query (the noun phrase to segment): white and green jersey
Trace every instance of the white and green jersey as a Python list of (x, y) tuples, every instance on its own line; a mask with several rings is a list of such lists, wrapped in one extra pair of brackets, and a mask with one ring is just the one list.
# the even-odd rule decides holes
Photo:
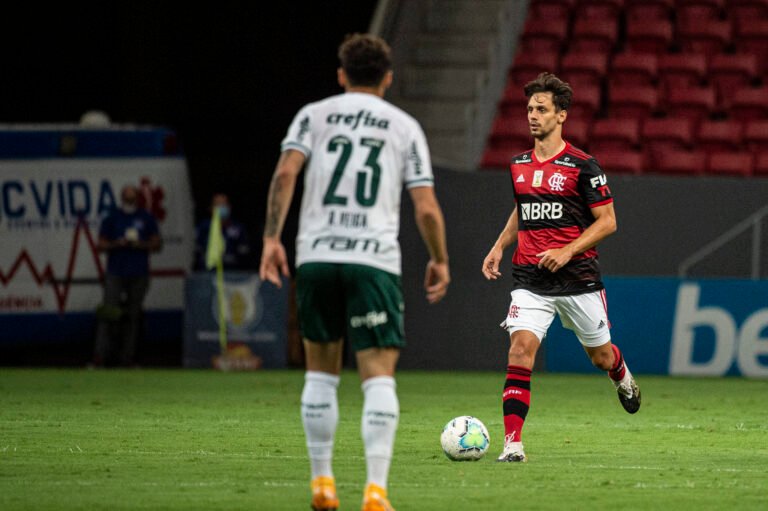
[(302, 152), (308, 159), (305, 171), (304, 188), (296, 250), (296, 266), (309, 262), (331, 262), (364, 264), (399, 275), (401, 271), (401, 257), (398, 239), (401, 195), (403, 187), (433, 186), (433, 176), (426, 138), (418, 122), (405, 112), (375, 95), (364, 93), (346, 93), (304, 106), (295, 117), (282, 144), (282, 151), (292, 149)]

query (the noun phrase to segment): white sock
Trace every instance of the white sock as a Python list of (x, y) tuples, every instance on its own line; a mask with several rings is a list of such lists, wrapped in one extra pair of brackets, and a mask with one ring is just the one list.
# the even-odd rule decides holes
[(385, 376), (380, 376), (367, 379), (362, 385), (364, 396), (364, 401), (362, 423), (362, 436), (365, 448), (367, 468), (367, 483), (373, 483), (386, 489), (388, 475), (399, 417), (399, 404), (395, 389), (396, 385), (393, 377)]
[(333, 476), (331, 465), (332, 460), (334, 437), (338, 421), (338, 412), (337, 389), (340, 380), (339, 376), (317, 371), (307, 371), (305, 377), (305, 383), (301, 397), (301, 410), (312, 474), (313, 479), (319, 476)]

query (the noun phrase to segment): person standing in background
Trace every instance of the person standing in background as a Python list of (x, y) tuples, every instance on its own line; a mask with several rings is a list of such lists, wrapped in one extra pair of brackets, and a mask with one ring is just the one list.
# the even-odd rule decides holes
[[(246, 270), (253, 267), (252, 250), (250, 240), (245, 226), (232, 217), (232, 209), (228, 196), (223, 193), (217, 193), (212, 197), (210, 211), (218, 210), (221, 222), (222, 235), (225, 241), (225, 250), (223, 256), (223, 266), (225, 270)], [(211, 223), (210, 216), (197, 225), (196, 230), (195, 258), (194, 269), (203, 272), (206, 268), (205, 261)]]
[(147, 210), (137, 207), (138, 189), (130, 184), (121, 189), (121, 205), (104, 218), (99, 229), (98, 251), (107, 252), (107, 265), (104, 281), (103, 301), (98, 311), (98, 321), (93, 361), (94, 367), (102, 367), (111, 362), (115, 338), (120, 338), (119, 364), (130, 367), (134, 365), (141, 323), (143, 302), (149, 287), (149, 254), (161, 250), (162, 241), (156, 220)]

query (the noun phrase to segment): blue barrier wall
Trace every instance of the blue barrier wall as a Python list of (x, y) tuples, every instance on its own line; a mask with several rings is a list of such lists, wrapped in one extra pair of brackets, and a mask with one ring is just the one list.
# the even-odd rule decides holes
[[(622, 350), (631, 370), (636, 373), (721, 376), (726, 375), (740, 375), (756, 377), (768, 377), (768, 281), (704, 279), (684, 280), (673, 278), (615, 278), (605, 278), (607, 290), (609, 318), (612, 324), (612, 337)], [(556, 319), (544, 343), (546, 366), (550, 371), (581, 372), (595, 372), (572, 332), (565, 330)]]

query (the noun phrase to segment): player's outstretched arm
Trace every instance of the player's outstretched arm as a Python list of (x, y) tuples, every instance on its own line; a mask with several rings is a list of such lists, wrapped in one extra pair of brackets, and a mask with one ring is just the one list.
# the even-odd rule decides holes
[(281, 276), (290, 276), (289, 271), (286, 252), (280, 238), (289, 207), (294, 193), (297, 177), (300, 173), (306, 159), (303, 153), (293, 150), (287, 150), (281, 154), (271, 181), (267, 204), (267, 213), (263, 239), (263, 247), (259, 272), (260, 278), (269, 281), (278, 287), (282, 285)]
[(422, 238), (426, 245), (430, 255), (430, 260), (427, 265), (424, 285), (429, 303), (437, 303), (445, 296), (450, 280), (450, 274), (446, 241), (444, 217), (432, 187), (414, 187), (409, 190), (414, 206), (415, 219)]
[(516, 206), (509, 218), (507, 223), (487, 255), (484, 260), (481, 270), (487, 280), (497, 280), (501, 275), (499, 268), (503, 255), (504, 249), (517, 241), (518, 223), (517, 210)]

